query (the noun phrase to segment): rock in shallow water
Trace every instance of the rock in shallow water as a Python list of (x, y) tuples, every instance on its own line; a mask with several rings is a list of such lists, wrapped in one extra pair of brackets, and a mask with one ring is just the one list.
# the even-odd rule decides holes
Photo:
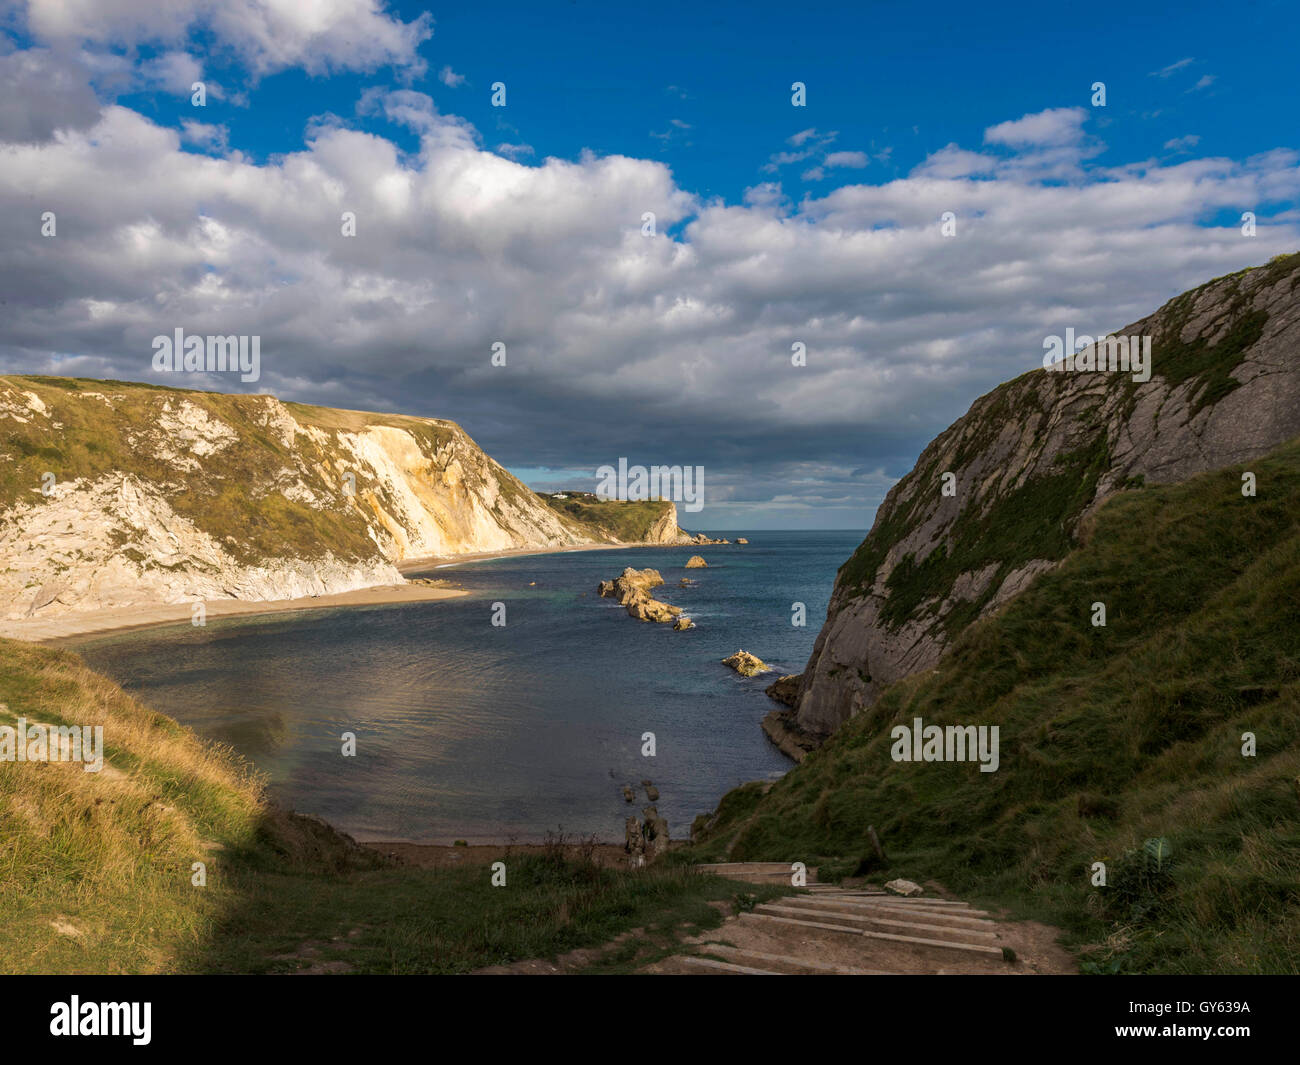
[(751, 677), (765, 672), (769, 672), (773, 669), (756, 656), (743, 650), (739, 650), (734, 654), (722, 660), (723, 664), (730, 666), (743, 676)]

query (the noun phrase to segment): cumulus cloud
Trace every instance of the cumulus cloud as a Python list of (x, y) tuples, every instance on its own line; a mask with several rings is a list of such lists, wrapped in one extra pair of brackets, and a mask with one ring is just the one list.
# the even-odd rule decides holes
[[(1300, 196), (1300, 156), (1285, 148), (1242, 161), (1199, 159), (1099, 167), (1065, 130), (1080, 128), (1074, 118), (1027, 116), (999, 126), (996, 155), (948, 145), (907, 176), (879, 184), (851, 184), (793, 203), (775, 180), (748, 189), (741, 204), (697, 197), (656, 160), (592, 154), (526, 163), (486, 148), (474, 127), (415, 90), (368, 90), (357, 110), (415, 131), (419, 148), (406, 152), (386, 136), (325, 115), (295, 150), (260, 163), (233, 152), (187, 152), (184, 145), (220, 145), (224, 132), (196, 123), (178, 132), (120, 105), (102, 105), (93, 116), (69, 84), (66, 98), (34, 127), (10, 115), (0, 150), (0, 286), (8, 300), (0, 327), (0, 372), (70, 373), (237, 390), (235, 378), (166, 380), (151, 371), (152, 337), (174, 331), (261, 335), (263, 386), (292, 399), (456, 418), (503, 463), (590, 469), (627, 455), (632, 461), (703, 464), (708, 472), (704, 527), (733, 515), (778, 525), (806, 512), (859, 526), (923, 444), (992, 385), (1040, 364), (1042, 336), (1071, 326), (1091, 332), (1127, 325), (1184, 288), (1297, 247), (1300, 225), (1294, 215), (1269, 223), (1264, 207)], [(1205, 223), (1246, 204), (1265, 219), (1253, 241)], [(1047, 151), (1069, 153), (1077, 173), (1062, 183), (1023, 161)], [(38, 218), (56, 211), (59, 236), (42, 238)], [(948, 210), (957, 216), (957, 237), (943, 237), (938, 220)], [(507, 366), (490, 364), (494, 342), (507, 344)], [(793, 343), (806, 345), (807, 366), (791, 365)], [(343, 212), (355, 215), (356, 236), (342, 235)], [(656, 215), (655, 236), (643, 236), (644, 213)]]
[(1082, 107), (1052, 109), (1025, 115), (1019, 119), (1000, 123), (985, 130), (985, 143), (1015, 148), (1038, 147), (1055, 147), (1077, 143), (1083, 137), (1082, 124), (1087, 117), (1087, 111)]
[(228, 129), (225, 125), (207, 124), (186, 118), (182, 123), (181, 141), (205, 150), (221, 153), (226, 152), (228, 145)]
[(19, 143), (49, 140), (58, 129), (85, 130), (97, 121), (100, 109), (96, 94), (87, 80), (85, 69), (73, 60), (44, 49), (31, 49), (0, 56), (0, 142)]
[(913, 172), (913, 176), (922, 176), (947, 179), (969, 177), (992, 173), (999, 163), (995, 157), (963, 149), (953, 142), (943, 148), (927, 157)]
[(386, 13), (381, 0), (329, 0), (323, 3), (300, 0), (27, 0), (27, 26), (37, 40), (131, 46), (146, 43), (175, 44), (199, 30), (211, 33), (220, 44), (232, 50), (256, 75), (298, 66), (314, 74), (343, 70), (371, 71), (388, 64), (422, 74), (424, 65), (416, 49), (432, 35), (432, 17), (426, 13), (407, 23)]

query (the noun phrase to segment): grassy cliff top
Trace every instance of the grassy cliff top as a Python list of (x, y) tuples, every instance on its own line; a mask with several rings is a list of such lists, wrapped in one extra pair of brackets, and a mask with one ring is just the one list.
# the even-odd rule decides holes
[[(1186, 972), (1300, 972), (1300, 547), (1300, 443), (1297, 439), (1258, 460), (1170, 486), (1142, 488), (1113, 496), (1081, 530), (1081, 545), (1001, 611), (965, 630), (935, 669), (897, 683), (766, 793), (754, 784), (728, 794), (699, 851), (705, 859), (831, 861), (850, 874), (871, 851), (866, 828), (875, 826), (891, 859), (888, 875), (937, 878), (951, 889), (1063, 927), (1099, 970)], [(973, 763), (895, 762), (891, 729), (919, 717), (927, 724), (999, 726), (1001, 768), (985, 774)], [(1172, 863), (1154, 864), (1146, 841), (1164, 839), (1172, 849)], [(1109, 887), (1091, 887), (1092, 864), (1108, 863)], [(1258, 497), (1242, 496), (1243, 474), (1257, 476)], [(1096, 602), (1107, 605), (1106, 627), (1090, 623)], [(1243, 734), (1254, 734), (1257, 753), (1243, 757)]]
[(558, 513), (600, 539), (614, 539), (627, 543), (645, 540), (653, 527), (667, 515), (670, 510), (675, 511), (675, 504), (669, 501), (653, 500), (637, 501), (602, 500), (584, 495), (580, 498), (557, 499), (554, 494), (541, 494), (541, 500)]

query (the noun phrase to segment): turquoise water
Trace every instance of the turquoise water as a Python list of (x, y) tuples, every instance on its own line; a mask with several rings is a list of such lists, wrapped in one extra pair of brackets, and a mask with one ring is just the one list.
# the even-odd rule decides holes
[[(747, 780), (778, 777), (791, 765), (764, 737), (758, 723), (774, 705), (762, 692), (775, 673), (746, 680), (719, 661), (742, 647), (784, 672), (802, 671), (824, 617), (835, 571), (862, 539), (856, 532), (759, 532), (744, 547), (648, 548), (527, 556), (444, 567), (429, 574), (453, 579), (471, 593), (456, 600), (211, 620), (204, 630), (186, 625), (79, 641), (77, 651), (143, 701), (211, 738), (231, 745), (271, 778), (271, 796), (286, 806), (320, 816), (362, 840), (533, 842), (551, 830), (621, 841), (624, 817), (646, 804), (638, 782), (650, 778), (662, 792), (658, 805), (675, 838), (684, 838), (695, 815), (711, 810), (725, 791)], [(698, 627), (687, 632), (635, 620), (594, 588), (629, 565), (659, 568), (667, 583), (655, 595), (684, 609)], [(708, 559), (709, 569), (685, 571), (682, 564), (695, 552)], [(793, 602), (807, 606), (807, 626), (791, 626)], [(344, 731), (356, 735), (356, 757), (340, 755)], [(642, 734), (655, 733), (656, 755), (642, 757)], [(505, 627), (491, 625), (494, 602), (505, 603)], [(636, 804), (624, 803), (622, 784), (638, 786)], [(676, 586), (685, 574), (698, 582), (688, 589)]]

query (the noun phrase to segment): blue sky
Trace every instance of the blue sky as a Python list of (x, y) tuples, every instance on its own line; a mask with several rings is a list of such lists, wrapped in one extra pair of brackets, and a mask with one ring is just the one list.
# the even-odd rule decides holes
[[(295, 68), (272, 74), (250, 88), (244, 64), (224, 61), (220, 48), (208, 53), (211, 74), (247, 95), (247, 106), (222, 108), (232, 145), (261, 160), (298, 147), (309, 119), (329, 111), (374, 126), (412, 151), (419, 145), (412, 134), (354, 114), (364, 88), (399, 83), (432, 96), (440, 111), (463, 116), (481, 130), (486, 144), (528, 144), (541, 157), (576, 158), (584, 150), (665, 160), (681, 185), (699, 194), (738, 201), (746, 188), (771, 176), (762, 169), (787, 138), (809, 127), (839, 134), (830, 150), (867, 152), (867, 173), (832, 169), (815, 188), (902, 176), (934, 150), (978, 136), (995, 115), (1009, 118), (1050, 108), (1089, 105), (1094, 81), (1106, 82), (1108, 101), (1097, 122), (1115, 158), (1170, 157), (1188, 148), (1165, 144), (1196, 136), (1198, 153), (1242, 157), (1276, 146), (1299, 120), (1294, 48), (1300, 33), (1300, 5), (1286, 3), (1091, 4), (1085, 9), (1030, 3), (988, 6), (943, 2), (926, 5), (923, 16), (913, 4), (737, 4), (659, 3), (638, 16), (595, 1), (541, 5), (506, 1), (486, 7), (392, 3), (387, 9), (407, 23), (432, 13), (432, 36), (418, 48), (429, 69), (421, 76), (394, 79), (393, 70), (313, 76)], [(168, 92), (126, 94), (122, 101), (158, 118), (191, 114)], [(810, 87), (806, 109), (789, 108), (790, 84), (800, 79)], [(509, 89), (506, 109), (490, 106), (490, 85), (502, 79)], [(455, 89), (438, 79), (446, 67), (466, 81)], [(810, 166), (792, 162), (780, 174), (797, 179)]]
[[(268, 369), (259, 384), (196, 379), (195, 388), (264, 388), (286, 398), (450, 417), (536, 487), (588, 487), (595, 467), (619, 459), (706, 467), (705, 528), (866, 527), (880, 499), (928, 441), (992, 386), (1035, 365), (1045, 333), (1122, 326), (1188, 286), (1297, 247), (1296, 4), (996, 5), (661, 4), (634, 12), (594, 3), (461, 5), (455, 9), (341, 0), (311, 24), (290, 0), (177, 0), (162, 10), (144, 0), (37, 0), (8, 7), (0, 37), (0, 217), (18, 237), (0, 261), (14, 312), (0, 328), (0, 370), (152, 379), (147, 338), (179, 327), (262, 334)], [(30, 234), (29, 213), (46, 200), (69, 218), (56, 245)], [(509, 340), (510, 368), (491, 374), (482, 356), (495, 339)], [(359, 210), (358, 240), (337, 240), (337, 215), (345, 205)], [(792, 374), (787, 352), (796, 339), (809, 343), (808, 367)], [(956, 242), (936, 239), (942, 209), (960, 218)], [(210, 89), (206, 108), (191, 107), (189, 85), (200, 78)], [(637, 235), (643, 209), (659, 217), (654, 240)], [(1242, 239), (1242, 211), (1258, 213), (1260, 234)], [(806, 83), (807, 107), (791, 107), (793, 81)], [(490, 106), (491, 85), (506, 83), (507, 107)], [(1106, 83), (1106, 107), (1091, 106), (1096, 81)]]

